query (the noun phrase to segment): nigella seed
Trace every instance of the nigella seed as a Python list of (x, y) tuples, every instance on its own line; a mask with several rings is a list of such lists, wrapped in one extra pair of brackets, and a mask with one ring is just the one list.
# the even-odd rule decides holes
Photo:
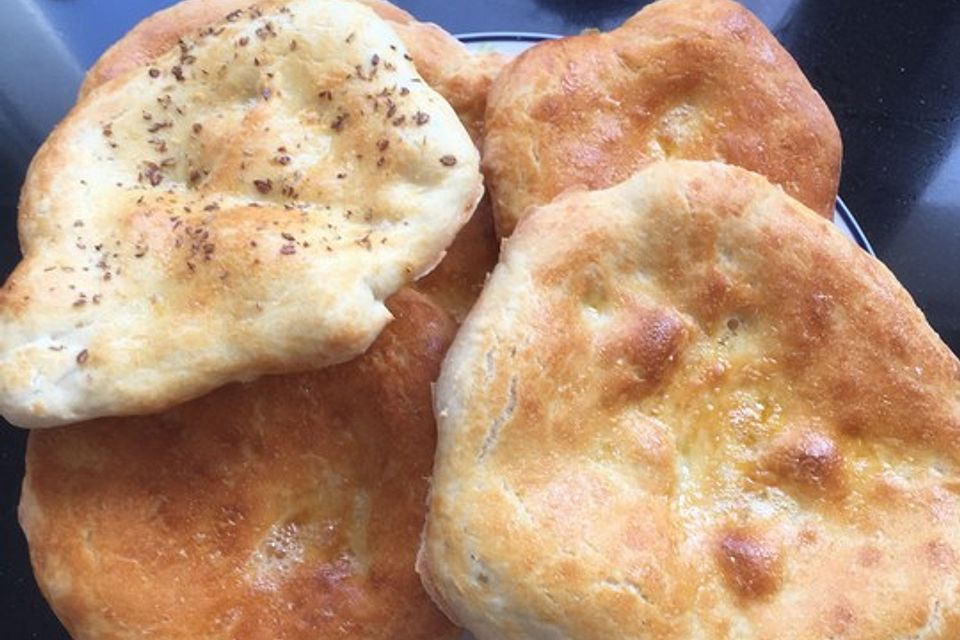
[(147, 178), (150, 185), (156, 187), (163, 181), (163, 177), (159, 166), (154, 163), (147, 163), (146, 167), (143, 173), (143, 175)]
[(333, 130), (338, 132), (342, 130), (344, 124), (349, 117), (349, 114), (341, 113), (335, 119), (331, 125), (331, 127)]

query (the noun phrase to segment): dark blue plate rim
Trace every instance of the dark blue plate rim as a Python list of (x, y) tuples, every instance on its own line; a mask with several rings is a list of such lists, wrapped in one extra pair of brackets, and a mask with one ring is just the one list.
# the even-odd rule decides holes
[(843, 200), (838, 195), (835, 205), (835, 212), (845, 223), (859, 246), (871, 255), (876, 256), (874, 249), (854, 216)]
[(559, 39), (561, 36), (555, 34), (532, 32), (469, 32), (471, 33), (456, 34), (455, 37), (466, 43), (477, 43), (495, 41), (526, 42), (539, 42), (545, 40)]
[[(472, 32), (455, 35), (458, 39), (465, 43), (504, 42), (539, 42), (544, 40), (557, 39), (562, 36), (555, 34), (531, 32)], [(876, 257), (875, 251), (852, 213), (842, 199), (838, 195), (835, 206), (835, 214), (843, 221), (856, 242), (863, 250)]]

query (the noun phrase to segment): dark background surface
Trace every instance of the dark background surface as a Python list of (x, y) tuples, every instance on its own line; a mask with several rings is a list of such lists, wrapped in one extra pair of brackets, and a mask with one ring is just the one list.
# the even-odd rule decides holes
[[(841, 193), (878, 254), (906, 286), (942, 337), (957, 352), (960, 346), (960, 0), (901, 2), (809, 0), (745, 1), (789, 49), (834, 112), (845, 143)], [(16, 199), (28, 161), (48, 131), (68, 108), (83, 72), (106, 47), (142, 17), (167, 4), (164, 0), (4, 0), (0, 9), (0, 122), (4, 143), (0, 148), (0, 273), (7, 274), (17, 259), (15, 227)], [(473, 3), (441, 0), (401, 0), (397, 2), (423, 20), (435, 21), (453, 33), (488, 31), (529, 31), (570, 34), (587, 27), (613, 28), (646, 2), (555, 0), (481, 0)], [(22, 466), (24, 432), (0, 423), (0, 638), (66, 638), (36, 589), (29, 567), (25, 543), (15, 520)]]

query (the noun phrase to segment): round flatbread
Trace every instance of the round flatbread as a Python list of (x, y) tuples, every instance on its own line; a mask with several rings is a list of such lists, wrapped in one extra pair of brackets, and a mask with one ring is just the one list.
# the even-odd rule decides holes
[[(418, 71), (427, 83), (449, 102), (477, 145), (482, 145), (487, 94), (493, 81), (507, 61), (506, 57), (496, 52), (474, 53), (437, 25), (419, 22), (406, 12), (382, 0), (361, 0), (390, 24), (404, 43)], [(218, 22), (234, 11), (249, 8), (249, 0), (184, 0), (173, 6), (146, 18), (107, 51), (88, 72), (80, 92), (81, 99), (105, 82), (132, 69), (145, 65), (177, 44), (178, 40)], [(417, 284), (417, 289), (429, 295), (458, 321), (463, 319), (477, 298), (485, 280), (497, 261), (498, 245), (489, 199), (484, 198), (468, 223), (464, 225), (438, 267)]]
[(73, 638), (78, 640), (207, 639), (314, 640), (318, 638), (428, 640), (456, 637), (457, 631), (433, 605), (421, 587), (413, 567), (436, 438), (429, 391), (454, 328), (446, 315), (421, 295), (403, 291), (388, 302), (397, 319), (387, 327), (364, 357), (317, 372), (265, 377), (253, 383), (231, 385), (162, 414), (146, 417), (116, 418), (31, 433), (20, 514), (39, 586)]
[(505, 246), (500, 262), (446, 357), (436, 391), (439, 443), (420, 571), (437, 603), (482, 640), (567, 638), (677, 640), (693, 638), (783, 639), (829, 638), (949, 640), (960, 634), (960, 365), (889, 271), (809, 210), (754, 173), (719, 163), (664, 161), (609, 190), (568, 194), (529, 214)]
[(643, 163), (668, 158), (724, 161), (762, 174), (822, 216), (832, 219), (840, 172), (841, 140), (831, 113), (790, 56), (756, 17), (737, 3), (726, 0), (662, 0), (649, 5), (615, 31), (542, 42), (517, 58), (497, 78), (489, 99), (483, 159), (499, 233), (507, 237), (529, 207), (544, 204), (563, 191), (578, 188), (598, 189), (612, 186), (634, 173)]
[(382, 301), (406, 283), (432, 270), (472, 212), (482, 191), (476, 149), (449, 104), (422, 81), (394, 30), (363, 5), (337, 0), (290, 0), (235, 12), (142, 67), (131, 69), (90, 92), (55, 131), (34, 160), (23, 191), (19, 222), (24, 259), (0, 292), (0, 412), (13, 423), (28, 427), (50, 426), (103, 415), (140, 414), (163, 409), (234, 380), (248, 380), (262, 374), (303, 370), (344, 361), (364, 351), (390, 318)]

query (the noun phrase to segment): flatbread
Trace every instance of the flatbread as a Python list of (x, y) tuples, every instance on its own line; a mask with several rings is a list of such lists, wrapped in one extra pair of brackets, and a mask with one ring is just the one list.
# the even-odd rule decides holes
[(308, 373), (265, 377), (253, 383), (231, 385), (157, 416), (110, 419), (31, 433), (20, 514), (39, 586), (74, 639), (79, 640), (190, 639), (294, 639), (433, 640), (456, 637), (459, 633), (429, 601), (413, 568), (435, 442), (430, 387), (454, 328), (441, 310), (417, 293), (402, 292), (387, 302), (396, 317), (365, 356), (343, 365)]
[(406, 283), (430, 271), (473, 211), (482, 191), (476, 149), (450, 106), (423, 82), (393, 30), (365, 6), (338, 0), (290, 0), (236, 12), (143, 67), (129, 70), (89, 93), (50, 137), (34, 160), (23, 191), (19, 222), (24, 259), (0, 292), (0, 413), (15, 424), (31, 427), (51, 426), (99, 416), (137, 414), (161, 410), (234, 380), (248, 380), (267, 373), (304, 370), (343, 361), (363, 352), (390, 318), (382, 301)]
[(693, 638), (791, 639), (826, 638), (949, 640), (960, 636), (960, 367), (891, 272), (820, 218), (758, 175), (721, 163), (657, 162), (610, 190), (568, 194), (529, 214), (505, 246), (500, 262), (447, 355), (436, 389), (439, 443), (420, 569), (427, 588), (448, 613), (482, 640), (567, 638), (677, 640)]
[[(392, 26), (408, 50), (418, 71), (430, 86), (449, 102), (478, 146), (482, 144), (487, 94), (493, 81), (509, 59), (498, 52), (474, 53), (437, 25), (418, 21), (408, 13), (387, 2), (379, 0), (361, 0)], [(186, 0), (145, 19), (106, 52), (88, 72), (80, 92), (81, 99), (103, 83), (129, 70), (146, 64), (177, 44), (178, 40), (221, 20), (231, 12), (249, 8), (251, 0)], [(444, 260), (417, 285), (418, 290), (428, 294), (455, 318), (461, 321), (478, 296), (486, 277), (497, 262), (498, 246), (489, 199), (484, 199), (448, 250)]]
[(753, 14), (731, 0), (662, 0), (649, 5), (616, 30), (544, 42), (521, 54), (497, 79), (489, 99), (483, 160), (499, 232), (507, 237), (529, 207), (546, 203), (567, 189), (609, 187), (629, 177), (645, 162), (668, 158), (723, 161), (758, 172), (825, 217), (832, 219), (840, 172), (841, 142), (837, 127), (825, 104), (791, 57)]

